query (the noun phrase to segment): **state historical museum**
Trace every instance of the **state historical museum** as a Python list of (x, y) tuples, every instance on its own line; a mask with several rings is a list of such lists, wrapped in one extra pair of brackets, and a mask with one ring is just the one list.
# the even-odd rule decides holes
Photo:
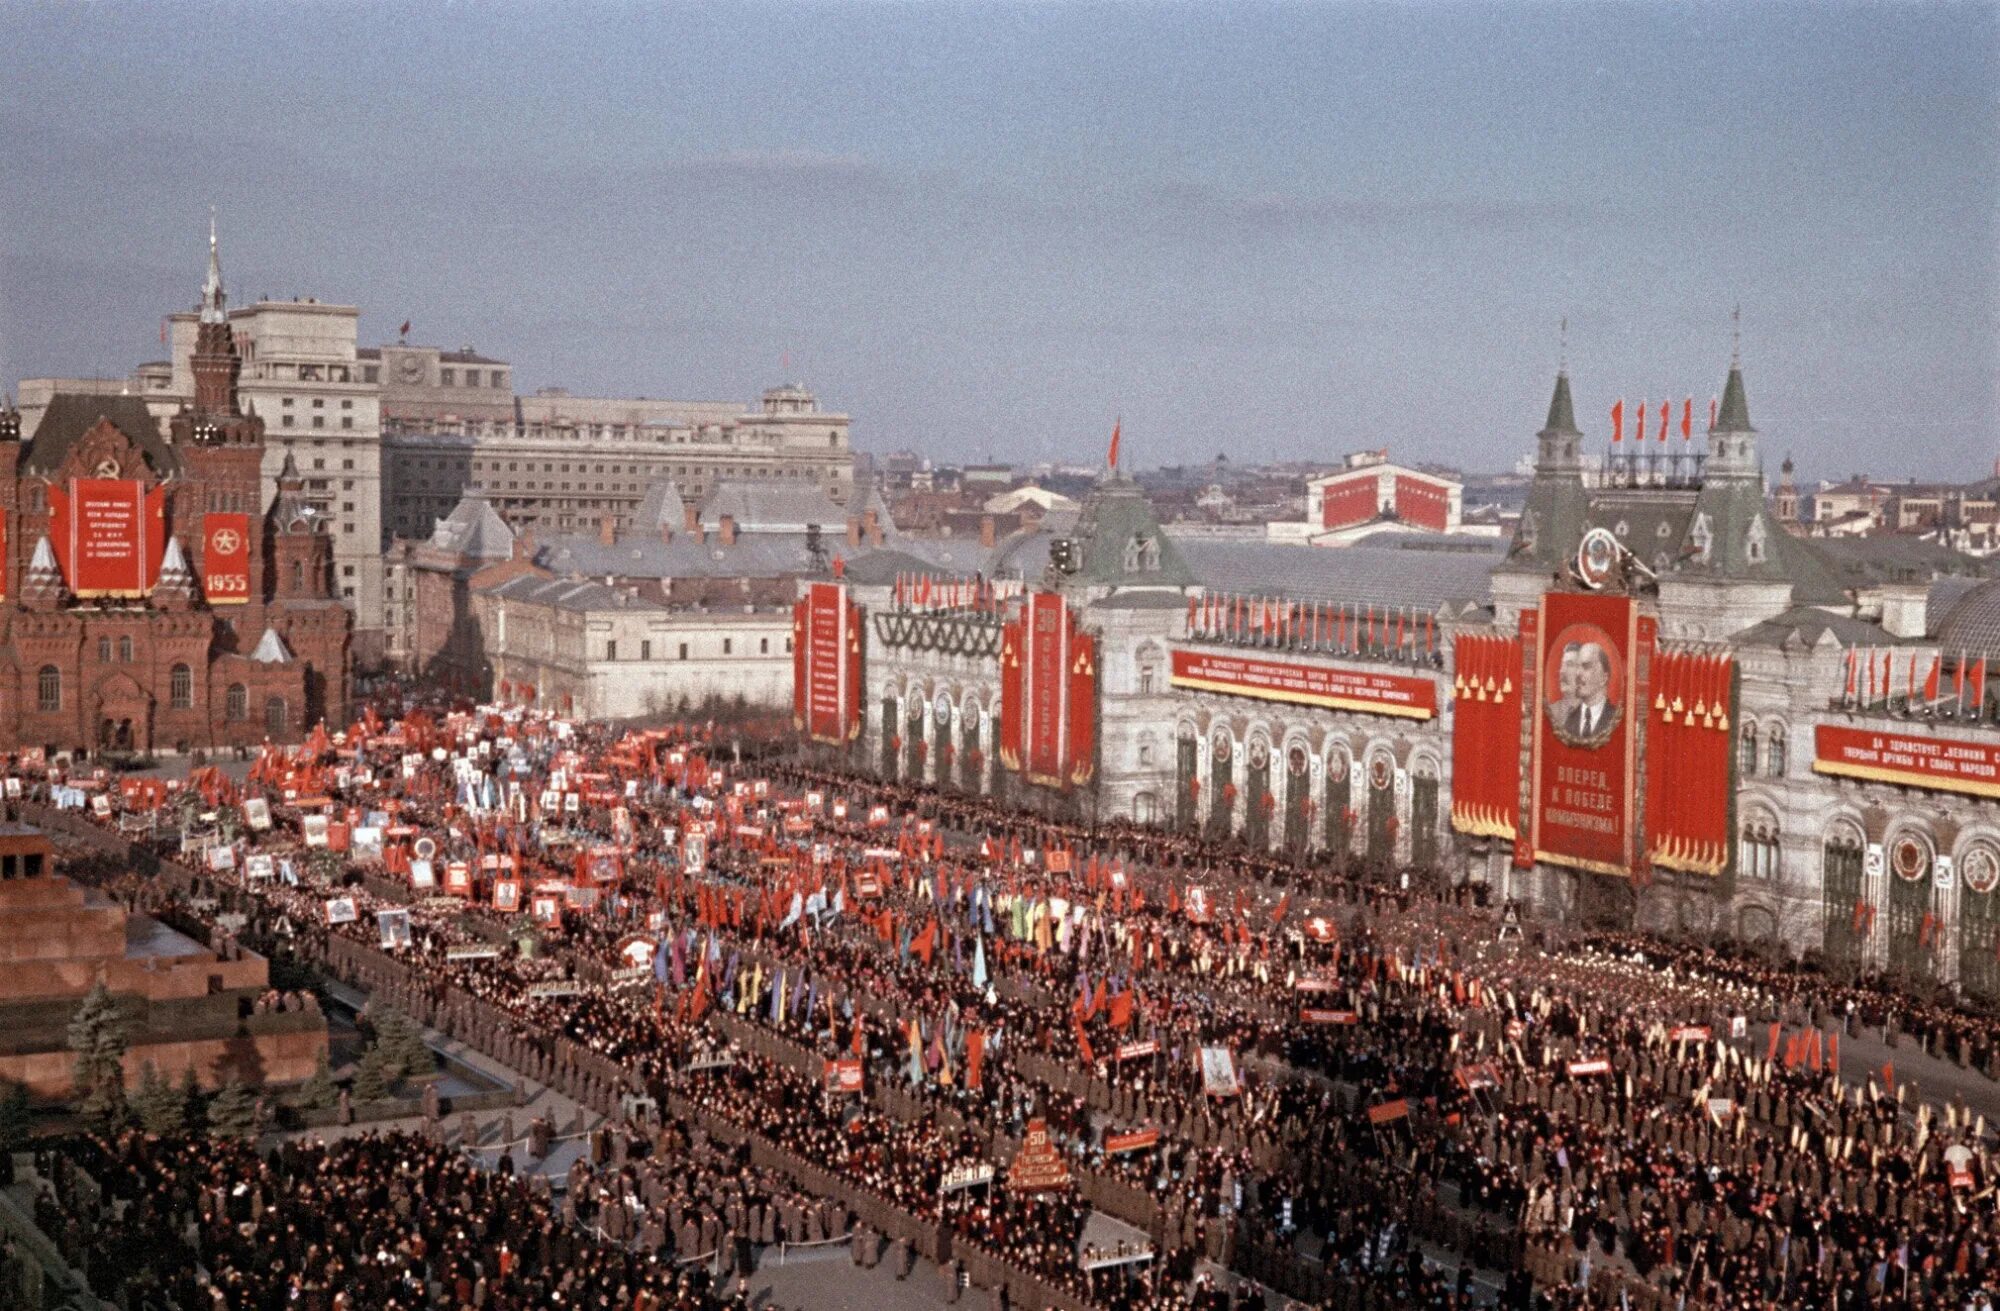
[(109, 751), (210, 748), (298, 740), (318, 721), (346, 722), (352, 616), (331, 594), (331, 541), (324, 515), (306, 503), (297, 470), (288, 464), (268, 510), (260, 502), (264, 422), (241, 411), (236, 390), (241, 360), (225, 318), (220, 269), (213, 240), (193, 358), (194, 403), (172, 418), (167, 440), (139, 397), (57, 394), (25, 441), (18, 411), (0, 413), (0, 748)]

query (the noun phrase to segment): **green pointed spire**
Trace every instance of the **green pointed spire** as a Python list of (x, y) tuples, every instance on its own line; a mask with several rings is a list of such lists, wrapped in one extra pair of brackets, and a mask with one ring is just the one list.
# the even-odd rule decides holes
[(1733, 363), (1729, 373), (1713, 431), (1747, 433), (1756, 431), (1750, 422), (1747, 409), (1747, 398), (1740, 365)]
[(1549, 408), (1544, 434), (1582, 435), (1576, 425), (1570, 387), (1566, 371), (1559, 371)]

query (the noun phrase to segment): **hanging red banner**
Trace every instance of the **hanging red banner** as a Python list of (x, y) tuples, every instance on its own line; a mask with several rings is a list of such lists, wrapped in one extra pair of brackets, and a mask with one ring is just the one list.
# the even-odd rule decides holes
[(1022, 761), (1022, 692), (1023, 688), (1026, 615), (1023, 609), (1003, 624), (1000, 660), (1001, 703), (998, 747), (1000, 762), (1005, 769), (1019, 771)]
[(150, 590), (165, 549), (164, 488), (148, 490), (136, 479), (72, 478), (66, 488), (50, 487), (51, 535), (59, 566), (72, 592), (79, 597), (140, 597)]
[(1068, 719), (1067, 730), (1065, 775), (1069, 783), (1080, 786), (1089, 785), (1095, 771), (1095, 719), (1097, 664), (1095, 639), (1087, 634), (1076, 633), (1071, 636), (1068, 649), (1069, 679), (1065, 707)]
[(1069, 623), (1068, 607), (1059, 593), (1038, 591), (1030, 596), (1027, 611), (1027, 657), (1025, 661), (1023, 694), (1025, 751), (1024, 771), (1031, 781), (1060, 787), (1063, 781), (1063, 728), (1067, 687), (1065, 655)]
[(843, 584), (814, 582), (795, 608), (794, 639), (795, 722), (815, 741), (836, 745), (847, 741), (858, 722), (859, 694), (858, 679), (859, 625)]
[(1462, 833), (1513, 840), (1516, 836), (1519, 810), (1521, 697), (1519, 684), (1522, 644), (1519, 636), (1464, 634), (1454, 642), (1452, 746), (1453, 768), (1452, 825)]
[(1727, 868), (1731, 852), (1729, 807), (1733, 789), (1732, 717), (1734, 672), (1732, 656), (1681, 648), (1661, 651), (1654, 655), (1645, 731), (1647, 857), (1654, 866), (1710, 875), (1720, 874)]
[(1535, 860), (1618, 876), (1630, 875), (1634, 862), (1633, 780), (1635, 744), (1632, 721), (1638, 702), (1638, 612), (1629, 597), (1552, 592), (1545, 597), (1535, 649), (1536, 686), (1533, 706), (1533, 774), (1532, 849)]
[(249, 523), (247, 513), (210, 513), (205, 514), (203, 521), (204, 542), (202, 561), (202, 577), (204, 596), (211, 605), (246, 604), (250, 598), (250, 566)]

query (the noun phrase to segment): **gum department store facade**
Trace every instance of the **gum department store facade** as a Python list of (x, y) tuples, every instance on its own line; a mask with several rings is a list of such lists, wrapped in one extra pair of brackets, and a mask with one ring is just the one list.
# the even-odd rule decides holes
[[(2000, 644), (2000, 580), (1896, 579), (1787, 531), (1765, 505), (1760, 456), (1740, 369), (1734, 364), (1703, 443), (1683, 438), (1609, 461), (1609, 475), (1587, 486), (1567, 376), (1558, 376), (1520, 529), (1502, 555), (1408, 554), (1389, 594), (1416, 604), (1381, 604), (1380, 582), (1351, 576), (1364, 552), (1286, 548), (1300, 573), (1268, 580), (1255, 598), (1217, 594), (1217, 560), (1231, 548), (1174, 540), (1132, 483), (1112, 475), (1074, 516), (998, 544), (984, 574), (1059, 589), (1096, 672), (1092, 757), (1058, 788), (1029, 783), (1001, 760), (1008, 609), (882, 577), (844, 579), (861, 625), (859, 714), (846, 759), (872, 772), (1003, 796), (1024, 808), (1233, 834), (1253, 849), (1291, 849), (1390, 877), (1414, 868), (1474, 881), (1542, 916), (1738, 938), (2000, 995), (2000, 782), (1977, 774), (2000, 758), (1995, 699), (1976, 666)], [(1660, 642), (1733, 656), (1736, 674), (1726, 787), (1728, 849), (1713, 874), (1658, 868), (1619, 878), (1515, 858), (1514, 843), (1453, 815), (1454, 645), (1459, 637), (1506, 635), (1562, 581), (1592, 528), (1614, 535), (1637, 613), (1657, 622)], [(1947, 785), (1868, 771), (1821, 771), (1821, 730), (1916, 736), (1930, 749), (1978, 759)], [(1940, 709), (1906, 709), (1906, 669), (1927, 681), (1934, 658), (1941, 666)], [(1243, 660), (1277, 663), (1288, 684), (1242, 674)], [(1895, 690), (1868, 691), (1880, 660), (1893, 664)]]

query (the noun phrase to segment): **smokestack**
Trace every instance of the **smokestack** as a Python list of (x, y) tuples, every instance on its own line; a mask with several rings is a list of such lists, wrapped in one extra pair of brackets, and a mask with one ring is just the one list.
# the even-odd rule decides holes
[(616, 521), (614, 516), (608, 514), (601, 517), (599, 527), (599, 541), (601, 545), (609, 547), (616, 544)]
[(733, 515), (725, 514), (720, 517), (719, 526), (719, 543), (724, 546), (732, 546), (736, 544), (737, 534), (736, 522)]

